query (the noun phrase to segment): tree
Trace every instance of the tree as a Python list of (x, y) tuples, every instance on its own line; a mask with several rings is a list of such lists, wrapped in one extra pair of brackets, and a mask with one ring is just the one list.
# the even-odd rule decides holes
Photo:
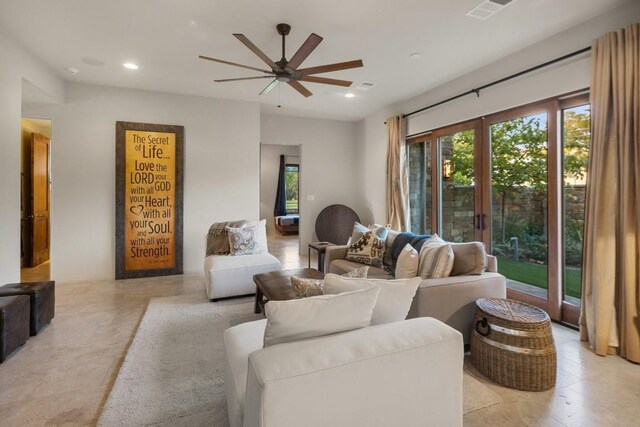
[(564, 164), (565, 174), (564, 178), (565, 186), (575, 185), (575, 183), (584, 181), (587, 168), (590, 138), (591, 140), (590, 125), (590, 111), (588, 107), (580, 107), (569, 110), (566, 110), (563, 117), (564, 121), (563, 132)]
[[(511, 120), (491, 125), (491, 181), (493, 193), (499, 197), (501, 221), (500, 234), (502, 244), (506, 243), (506, 204), (509, 199), (527, 189), (535, 191), (547, 191), (547, 137), (546, 120), (543, 115), (535, 115)], [(563, 162), (565, 187), (583, 182), (586, 174), (590, 139), (590, 111), (588, 106), (582, 106), (563, 111)], [(452, 138), (453, 148), (450, 159), (455, 185), (472, 185), (474, 181), (474, 146), (475, 132), (470, 130), (456, 133)]]
[[(547, 184), (547, 170), (546, 166), (547, 148), (547, 137), (546, 122), (541, 114), (507, 121), (491, 125), (491, 176), (492, 190), (500, 199), (501, 228), (501, 238), (503, 245), (506, 240), (506, 204), (509, 198), (527, 189), (532, 189), (538, 191), (545, 191)], [(474, 131), (458, 132), (453, 139), (454, 147), (451, 160), (456, 185), (470, 185), (474, 179)]]

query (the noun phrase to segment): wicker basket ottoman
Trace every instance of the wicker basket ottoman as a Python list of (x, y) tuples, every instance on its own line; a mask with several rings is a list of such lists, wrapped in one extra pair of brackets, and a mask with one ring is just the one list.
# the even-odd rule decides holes
[(550, 319), (546, 312), (531, 305), (512, 300), (496, 298), (481, 298), (476, 301), (475, 328), (471, 335), (471, 360), (476, 369), (493, 381), (504, 386), (527, 391), (545, 391), (555, 386), (557, 358), (551, 328)]

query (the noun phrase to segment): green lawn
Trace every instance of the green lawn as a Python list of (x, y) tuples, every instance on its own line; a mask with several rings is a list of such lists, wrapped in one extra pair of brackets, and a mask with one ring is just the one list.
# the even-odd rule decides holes
[[(501, 274), (513, 280), (529, 284), (540, 288), (547, 289), (547, 269), (546, 265), (542, 265), (520, 261), (516, 261), (508, 257), (498, 257), (498, 269)], [(581, 269), (569, 268), (565, 271), (565, 291), (567, 295), (578, 298), (581, 298)]]

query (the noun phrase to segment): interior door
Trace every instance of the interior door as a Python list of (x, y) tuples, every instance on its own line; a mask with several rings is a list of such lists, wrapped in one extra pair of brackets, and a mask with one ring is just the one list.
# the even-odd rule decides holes
[(49, 173), (49, 164), (50, 140), (46, 137), (36, 133), (31, 133), (30, 155), (31, 159), (30, 176), (30, 208), (28, 219), (30, 223), (31, 237), (31, 267), (37, 266), (49, 259), (50, 239), (50, 223), (49, 212), (50, 208)]

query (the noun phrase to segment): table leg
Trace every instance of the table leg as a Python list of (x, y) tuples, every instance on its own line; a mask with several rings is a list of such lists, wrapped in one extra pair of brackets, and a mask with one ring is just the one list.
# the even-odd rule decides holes
[(256, 314), (261, 312), (260, 302), (261, 302), (263, 298), (263, 294), (260, 288), (257, 285), (256, 290), (256, 292), (254, 309), (254, 313), (256, 313)]
[(308, 250), (308, 268), (310, 268), (310, 254), (311, 248), (309, 245)]
[(317, 267), (318, 271), (323, 272), (324, 272), (324, 253), (320, 251), (318, 251), (318, 265)]

